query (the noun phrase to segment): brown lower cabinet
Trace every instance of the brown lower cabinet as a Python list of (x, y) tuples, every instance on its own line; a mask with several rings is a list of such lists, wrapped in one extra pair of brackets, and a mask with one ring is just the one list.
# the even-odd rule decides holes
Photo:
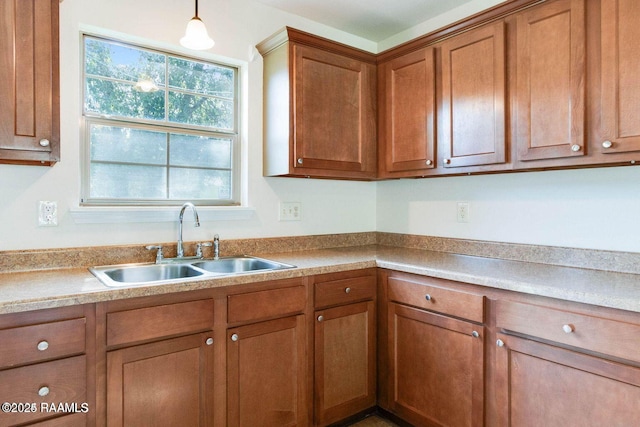
[(212, 389), (214, 380), (213, 369), (213, 339), (210, 333), (201, 333), (112, 351), (107, 354), (107, 425), (112, 426), (205, 426), (212, 425), (214, 404)]
[(636, 425), (640, 419), (640, 368), (611, 361), (555, 346), (513, 336), (498, 334), (499, 346), (496, 357), (498, 399), (497, 404), (500, 425), (526, 427), (542, 426), (585, 427), (616, 426), (623, 427)]
[(314, 294), (315, 317), (314, 322), (314, 398), (315, 422), (317, 426), (323, 426), (343, 420), (348, 417), (374, 407), (376, 402), (376, 269), (365, 270), (319, 275), (311, 278)]
[(569, 426), (636, 426), (640, 416), (640, 314), (523, 294), (384, 269), (367, 269), (106, 302), (0, 316), (0, 402), (87, 403), (88, 410), (28, 413), (0, 413), (0, 425), (93, 426), (324, 426), (337, 423), (378, 406), (414, 426)]
[(464, 321), (402, 305), (391, 303), (388, 309), (388, 346), (390, 350), (389, 379), (391, 402), (390, 408), (392, 412), (415, 425), (482, 426), (484, 410), (484, 327)]
[(247, 427), (260, 426), (269, 427), (306, 426), (310, 424), (309, 349), (305, 311), (307, 307), (307, 288), (301, 279), (290, 279), (272, 283), (272, 287), (256, 284), (262, 288), (249, 291), (250, 285), (243, 293), (227, 295), (226, 365), (227, 381), (227, 427)]
[(95, 328), (94, 304), (10, 314), (0, 316), (0, 402), (2, 406), (0, 413), (0, 426), (21, 426), (26, 425), (45, 426), (79, 426), (95, 423), (95, 390), (90, 378), (95, 369), (95, 352), (92, 332)]
[(247, 427), (260, 426), (268, 427), (305, 426), (309, 424), (307, 413), (306, 396), (307, 368), (306, 354), (305, 315), (297, 315), (274, 320), (228, 329), (227, 357), (228, 427), (241, 426)]

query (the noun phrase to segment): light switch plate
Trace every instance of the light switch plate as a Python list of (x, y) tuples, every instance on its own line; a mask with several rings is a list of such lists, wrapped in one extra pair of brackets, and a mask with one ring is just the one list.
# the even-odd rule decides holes
[(301, 221), (301, 202), (280, 202), (279, 207), (279, 221)]

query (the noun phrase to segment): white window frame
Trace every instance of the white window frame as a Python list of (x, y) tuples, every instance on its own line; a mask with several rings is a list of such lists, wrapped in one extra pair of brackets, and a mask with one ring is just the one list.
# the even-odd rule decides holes
[[(81, 32), (80, 42), (81, 48), (81, 129), (81, 184), (80, 207), (115, 207), (178, 206), (189, 200), (196, 205), (220, 207), (231, 206), (240, 206), (243, 200), (241, 179), (243, 175), (241, 169), (242, 163), (241, 159), (240, 114), (242, 110), (240, 103), (241, 70), (239, 66), (216, 60), (205, 59), (194, 56), (189, 56), (161, 48), (145, 46), (141, 43), (132, 42), (114, 37), (108, 37), (87, 32)], [(85, 42), (86, 37), (105, 41), (182, 59), (209, 63), (213, 65), (225, 67), (234, 70), (234, 122), (232, 131), (221, 131), (201, 126), (122, 117), (116, 118), (85, 111), (86, 87)], [(229, 199), (160, 199), (151, 200), (143, 199), (106, 199), (90, 197), (90, 181), (91, 147), (90, 134), (91, 124), (121, 126), (136, 129), (159, 131), (159, 132), (203, 135), (215, 138), (230, 139), (232, 144), (231, 179), (231, 195)]]

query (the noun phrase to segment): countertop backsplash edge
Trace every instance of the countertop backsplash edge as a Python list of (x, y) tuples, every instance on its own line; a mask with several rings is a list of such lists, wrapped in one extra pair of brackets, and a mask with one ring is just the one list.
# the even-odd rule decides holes
[[(640, 253), (599, 250), (474, 240), (384, 232), (349, 233), (244, 239), (221, 240), (221, 256), (244, 254), (251, 255), (373, 245), (407, 248), (499, 259), (625, 273), (640, 274)], [(6, 251), (0, 251), (0, 273), (87, 267), (98, 265), (108, 265), (138, 262), (153, 262), (155, 254), (147, 250), (143, 244)], [(166, 257), (175, 256), (175, 242), (163, 243)], [(195, 241), (185, 245), (187, 254), (195, 250)], [(210, 257), (211, 248), (205, 248), (205, 257)]]

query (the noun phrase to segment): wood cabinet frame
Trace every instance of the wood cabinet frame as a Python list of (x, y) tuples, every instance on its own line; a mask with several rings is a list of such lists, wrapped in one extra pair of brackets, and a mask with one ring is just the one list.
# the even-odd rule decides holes
[(4, 105), (0, 111), (0, 163), (6, 163), (51, 166), (60, 160), (60, 113), (59, 28), (59, 0), (5, 0), (0, 3), (0, 18), (10, 25), (0, 25), (0, 97)]

